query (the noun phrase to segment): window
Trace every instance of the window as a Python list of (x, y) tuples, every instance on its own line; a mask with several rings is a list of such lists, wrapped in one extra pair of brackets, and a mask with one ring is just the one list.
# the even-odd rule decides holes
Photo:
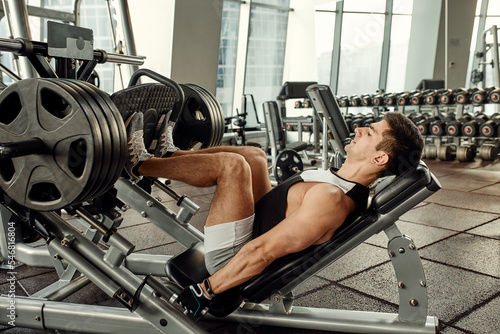
[[(259, 109), (263, 102), (270, 100), (275, 100), (282, 84), (286, 37), (288, 18), (288, 10), (283, 10), (255, 4), (251, 8), (248, 40), (247, 57), (245, 75), (244, 94), (250, 94), (254, 96), (256, 105)], [(257, 122), (253, 113), (249, 112), (247, 119), (247, 123), (249, 127), (255, 126)], [(270, 0), (265, 3), (282, 5), (285, 3), (288, 7), (288, 1), (272, 1)], [(259, 121), (263, 121), (263, 115), (260, 110)]]
[(240, 10), (240, 3), (224, 1), (223, 14), (221, 26), (221, 35), (219, 55), (218, 73), (217, 80), (216, 96), (224, 111), (226, 116), (231, 116), (233, 103), (236, 67), (236, 62), (238, 38), (238, 33)]

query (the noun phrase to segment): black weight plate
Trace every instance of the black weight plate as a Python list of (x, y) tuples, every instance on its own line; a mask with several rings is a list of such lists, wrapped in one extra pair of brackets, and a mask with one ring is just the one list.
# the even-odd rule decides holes
[(290, 177), (303, 170), (303, 165), (302, 160), (298, 154), (295, 151), (287, 149), (282, 151), (277, 157), (276, 161), (276, 165), (274, 167), (274, 175), (277, 182), (280, 183), (284, 181)]
[(223, 136), (225, 129), (225, 120), (223, 111), (221, 105), (213, 94), (201, 86), (197, 86), (200, 91), (204, 92), (213, 107), (213, 111), (214, 117), (217, 121), (214, 126), (216, 136), (214, 136), (214, 141), (211, 146), (219, 146), (222, 141)]
[[(95, 121), (89, 119), (74, 96), (54, 83), (38, 79), (26, 79), (11, 85), (0, 94), (0, 107), (2, 111), (0, 118), (0, 142), (21, 142), (37, 137), (44, 143), (44, 149), (37, 155), (22, 156), (2, 161), (0, 168), (0, 186), (11, 199), (28, 208), (40, 211), (48, 211), (60, 209), (75, 201), (85, 189), (87, 184), (94, 176), (94, 165), (101, 152), (95, 152), (97, 128)], [(81, 156), (78, 164), (68, 164), (68, 159), (76, 159), (73, 154), (76, 148), (85, 148), (85, 154)]]
[(202, 148), (208, 147), (211, 138), (212, 126), (211, 114), (209, 108), (201, 98), (197, 92), (190, 88), (184, 85), (180, 85), (183, 90), (185, 97), (185, 103), (174, 127), (173, 136), (175, 145), (181, 149), (186, 150), (193, 148), (196, 144), (201, 143)]
[(99, 119), (94, 110), (95, 106), (87, 101), (81, 89), (62, 79), (43, 79), (45, 80), (53, 82), (69, 92), (75, 97), (80, 104), (90, 120), (91, 118), (95, 122), (98, 130), (97, 135), (99, 139), (94, 142), (100, 146), (95, 146), (95, 151), (100, 152), (100, 166), (94, 170), (94, 178), (90, 180), (84, 192), (75, 200), (74, 204), (83, 202), (84, 201), (93, 198), (97, 189), (101, 186), (104, 179), (104, 175), (106, 174), (110, 164), (108, 159), (106, 159), (106, 154), (111, 148), (108, 143), (111, 141), (109, 131), (102, 123), (102, 119)]
[(95, 103), (97, 108), (96, 112), (100, 113), (104, 118), (105, 124), (108, 128), (110, 134), (111, 144), (111, 151), (109, 152), (110, 158), (110, 166), (103, 182), (93, 197), (100, 195), (108, 190), (115, 182), (123, 167), (120, 163), (122, 155), (121, 140), (118, 125), (112, 111), (106, 101), (97, 92), (86, 85), (83, 81), (71, 80), (74, 85), (76, 85), (86, 93), (87, 98), (91, 99)]
[(206, 105), (210, 113), (211, 125), (211, 134), (209, 142), (207, 147), (213, 147), (217, 139), (218, 134), (217, 127), (219, 122), (219, 118), (217, 113), (215, 109), (215, 105), (209, 96), (199, 86), (192, 84), (185, 84), (197, 93)]
[(119, 158), (117, 161), (117, 170), (115, 174), (112, 179), (114, 184), (118, 178), (121, 174), (124, 165), (128, 158), (128, 152), (127, 135), (126, 130), (123, 119), (121, 113), (111, 99), (107, 94), (91, 84), (86, 82), (81, 82), (81, 84), (93, 90), (108, 106), (112, 116), (116, 122), (109, 122), (114, 126), (116, 126), (118, 133), (120, 152)]
[(75, 82), (68, 80), (63, 80), (63, 82), (78, 92), (89, 105), (99, 123), (102, 132), (103, 150), (103, 165), (98, 178), (97, 183), (86, 199), (92, 199), (99, 195), (104, 191), (104, 187), (107, 187), (109, 183), (108, 178), (114, 171), (113, 157), (116, 153), (116, 149), (113, 144), (113, 140), (110, 129), (108, 120), (101, 105), (92, 97), (92, 93), (89, 93)]

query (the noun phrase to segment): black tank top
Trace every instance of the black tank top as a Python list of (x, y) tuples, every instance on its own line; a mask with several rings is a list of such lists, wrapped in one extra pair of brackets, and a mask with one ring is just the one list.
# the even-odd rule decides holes
[(253, 239), (267, 232), (280, 222), (285, 219), (287, 204), (287, 196), (289, 188), (293, 185), (299, 182), (324, 182), (333, 184), (337, 186), (349, 197), (356, 203), (356, 209), (351, 215), (357, 215), (367, 208), (369, 189), (361, 184), (343, 179), (335, 173), (336, 169), (330, 168), (330, 170), (314, 170), (306, 171), (289, 178), (282, 183), (275, 187), (261, 198), (255, 205), (255, 220), (253, 230)]

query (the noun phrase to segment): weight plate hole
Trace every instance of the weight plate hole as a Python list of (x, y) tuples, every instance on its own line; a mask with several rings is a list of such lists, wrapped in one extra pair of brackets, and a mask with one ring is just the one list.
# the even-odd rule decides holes
[(40, 94), (41, 96), (41, 103), (45, 110), (54, 116), (58, 118), (62, 119), (70, 114), (72, 109), (69, 103), (63, 98), (59, 95), (53, 91), (48, 89), (42, 89)]
[(30, 191), (29, 195), (29, 199), (33, 201), (40, 202), (49, 202), (61, 199), (61, 194), (55, 185), (51, 183), (42, 182), (33, 185)]
[(82, 176), (84, 171), (87, 159), (87, 146), (85, 140), (81, 139), (75, 141), (70, 144), (70, 148), (68, 154), (68, 168), (74, 176), (78, 178)]
[(6, 182), (12, 181), (11, 180), (15, 173), (15, 169), (13, 164), (12, 159), (6, 159), (0, 161), (0, 175), (3, 179)]
[(20, 98), (16, 91), (7, 96), (0, 105), (0, 110), (3, 110), (0, 114), (0, 122), (6, 125), (8, 125), (13, 122), (20, 113), (22, 108)]

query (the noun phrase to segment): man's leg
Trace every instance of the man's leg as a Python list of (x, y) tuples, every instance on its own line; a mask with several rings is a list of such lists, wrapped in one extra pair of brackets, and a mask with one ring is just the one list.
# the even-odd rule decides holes
[(250, 167), (252, 178), (252, 189), (254, 202), (256, 202), (265, 194), (271, 190), (271, 186), (268, 169), (268, 163), (267, 156), (263, 150), (257, 147), (249, 146), (220, 146), (216, 147), (208, 148), (195, 151), (176, 151), (171, 157), (177, 157), (181, 156), (205, 154), (211, 154), (223, 152), (235, 153), (243, 156)]
[(252, 188), (252, 175), (250, 165), (242, 155), (229, 152), (216, 152), (191, 154), (176, 153), (169, 158), (157, 158), (153, 157), (142, 163), (138, 169), (139, 174), (155, 177), (161, 177), (181, 181), (196, 187), (205, 187), (217, 185), (205, 226), (209, 226), (236, 221), (249, 217), (254, 214), (254, 202)]

